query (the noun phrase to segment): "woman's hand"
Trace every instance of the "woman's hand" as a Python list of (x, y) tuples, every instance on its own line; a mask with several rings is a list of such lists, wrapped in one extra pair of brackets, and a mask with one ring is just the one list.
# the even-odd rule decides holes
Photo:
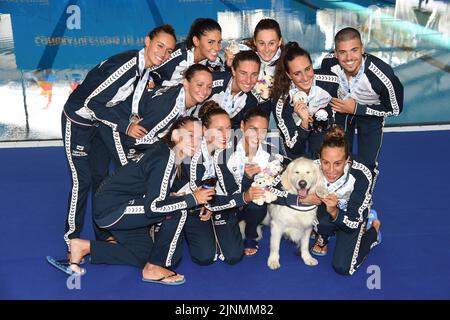
[(310, 116), (309, 113), (308, 108), (306, 104), (302, 102), (297, 102), (294, 106), (294, 111), (301, 119), (301, 126), (306, 129), (308, 129), (309, 125)]
[(303, 204), (318, 205), (319, 205), (323, 202), (322, 201), (316, 194), (312, 193), (310, 194), (309, 194), (305, 197), (304, 198), (300, 198), (300, 202)]
[(256, 187), (251, 187), (245, 192), (244, 193), (244, 198), (245, 202), (249, 203), (250, 201), (258, 199), (264, 197), (265, 190), (264, 188)]
[(338, 200), (336, 194), (332, 193), (331, 193), (324, 198), (322, 200), (326, 207), (327, 212), (328, 212), (333, 220), (336, 219), (337, 213), (337, 206)]
[(193, 192), (193, 194), (197, 202), (197, 204), (205, 204), (210, 200), (211, 200), (214, 194), (215, 194), (215, 190), (214, 189), (210, 189), (198, 188), (197, 190)]
[(199, 217), (201, 221), (206, 221), (210, 219), (212, 214), (212, 212), (204, 207), (202, 207), (200, 211)]
[(246, 165), (245, 163), (244, 171), (248, 178), (253, 178), (253, 176), (261, 171), (261, 169), (258, 164), (247, 163)]
[(228, 48), (224, 48), (224, 56), (226, 65), (231, 68), (232, 67), (232, 63), (234, 59), (235, 56)]
[(354, 99), (350, 98), (344, 100), (336, 98), (332, 98), (330, 104), (331, 105), (333, 110), (340, 113), (355, 114), (356, 102)]
[(148, 132), (143, 126), (139, 125), (139, 123), (144, 119), (142, 118), (131, 123), (127, 131), (127, 135), (131, 137), (136, 139), (144, 137)]

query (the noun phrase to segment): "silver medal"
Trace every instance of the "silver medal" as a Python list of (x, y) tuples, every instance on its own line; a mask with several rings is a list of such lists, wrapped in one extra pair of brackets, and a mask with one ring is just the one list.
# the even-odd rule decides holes
[(318, 186), (316, 189), (316, 195), (320, 198), (325, 198), (329, 195), (329, 191), (327, 190), (328, 189), (322, 186)]
[(305, 92), (301, 91), (297, 91), (292, 98), (292, 99), (294, 106), (297, 102), (301, 102), (306, 104), (307, 102), (308, 95)]

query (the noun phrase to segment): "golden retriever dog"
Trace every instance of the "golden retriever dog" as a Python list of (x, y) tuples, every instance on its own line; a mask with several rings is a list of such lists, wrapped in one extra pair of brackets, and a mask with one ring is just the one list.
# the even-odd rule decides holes
[[(270, 219), (270, 228), (271, 232), (270, 245), (270, 254), (267, 263), (269, 268), (274, 270), (280, 268), (279, 255), (280, 240), (284, 236), (288, 238), (298, 245), (301, 256), (305, 264), (312, 266), (317, 265), (318, 261), (312, 257), (309, 251), (309, 242), (310, 236), (316, 216), (317, 206), (313, 205), (289, 206), (270, 204), (268, 207), (268, 219)], [(303, 198), (310, 194), (314, 194), (316, 189), (322, 180), (319, 167), (314, 161), (303, 157), (295, 160), (290, 163), (282, 174), (281, 181), (283, 189), (289, 193), (298, 195)]]

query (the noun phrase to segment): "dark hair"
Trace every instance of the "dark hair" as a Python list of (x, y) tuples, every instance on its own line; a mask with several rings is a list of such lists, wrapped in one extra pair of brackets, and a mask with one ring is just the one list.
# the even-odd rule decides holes
[(208, 128), (211, 122), (211, 118), (216, 115), (225, 115), (229, 117), (228, 113), (223, 109), (220, 107), (218, 103), (213, 100), (208, 100), (201, 106), (198, 115), (202, 122), (202, 125)]
[(297, 42), (288, 42), (284, 47), (280, 58), (276, 66), (274, 78), (274, 84), (271, 90), (271, 96), (275, 102), (281, 97), (289, 92), (290, 83), (290, 79), (286, 73), (289, 71), (288, 63), (294, 59), (299, 56), (306, 56), (312, 65), (312, 60), (308, 51), (299, 46)]
[(161, 139), (161, 141), (165, 142), (168, 146), (168, 147), (172, 149), (175, 145), (175, 141), (172, 141), (172, 137), (173, 131), (174, 131), (183, 127), (188, 123), (191, 122), (197, 122), (201, 121), (197, 118), (193, 116), (185, 116), (179, 118), (173, 122), (168, 131)]
[(257, 105), (252, 107), (246, 111), (242, 120), (245, 123), (251, 119), (255, 117), (261, 117), (265, 118), (269, 123), (269, 114), (268, 114), (259, 106)]
[(240, 63), (240, 62), (245, 61), (253, 61), (258, 64), (259, 68), (261, 64), (261, 61), (257, 54), (254, 51), (250, 50), (244, 50), (246, 51), (241, 51), (236, 54), (233, 60), (232, 65), (233, 70), (236, 70)]
[(192, 65), (183, 72), (183, 75), (186, 80), (190, 81), (197, 72), (204, 71), (210, 73), (212, 76), (212, 73), (210, 69), (207, 66), (200, 64), (197, 63)]
[(151, 40), (160, 33), (163, 32), (168, 34), (172, 36), (175, 40), (176, 43), (176, 36), (174, 28), (169, 24), (164, 24), (166, 25), (163, 25), (156, 27), (150, 31), (147, 35), (150, 39)]
[(216, 30), (222, 32), (222, 30), (218, 22), (212, 19), (208, 18), (197, 18), (191, 25), (188, 35), (186, 39), (186, 45), (188, 49), (190, 49), (194, 46), (193, 39), (194, 36), (200, 39), (201, 36), (205, 34), (205, 32), (213, 31)]
[(322, 152), (325, 147), (334, 148), (344, 148), (345, 156), (345, 158), (348, 158), (349, 154), (349, 142), (346, 137), (344, 129), (340, 126), (339, 125), (335, 125), (327, 132), (324, 140), (320, 148), (319, 154), (321, 157), (322, 153)]
[(356, 39), (360, 39), (358, 40), (362, 43), (360, 32), (356, 29), (351, 27), (346, 27), (337, 32), (334, 39), (336, 48), (337, 43), (342, 41), (346, 41)]
[(258, 33), (263, 30), (274, 30), (277, 34), (280, 40), (282, 37), (281, 30), (279, 24), (276, 20), (269, 18), (265, 18), (261, 20), (260, 20), (256, 26), (254, 30), (254, 31), (253, 39), (255, 40), (257, 36)]

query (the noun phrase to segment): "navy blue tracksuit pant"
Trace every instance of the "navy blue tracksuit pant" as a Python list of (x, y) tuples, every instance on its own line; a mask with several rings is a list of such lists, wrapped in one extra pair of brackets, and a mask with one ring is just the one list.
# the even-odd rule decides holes
[(109, 155), (112, 160), (115, 167), (116, 168), (126, 165), (131, 158), (137, 155), (137, 149), (127, 147), (124, 140), (123, 135), (117, 131), (112, 130), (111, 128), (104, 124), (100, 123), (99, 126), (99, 133), (102, 140), (106, 148), (109, 153)]
[[(95, 193), (100, 184), (108, 174), (108, 168), (110, 160), (109, 155), (104, 144), (100, 138), (98, 132), (98, 126), (84, 126), (71, 121), (62, 113), (62, 134), (65, 151), (71, 175), (72, 184), (68, 200), (68, 213), (66, 221), (64, 239), (68, 246), (70, 239), (79, 238), (84, 224), (84, 220), (89, 192)], [(93, 223), (96, 238), (104, 240), (110, 235), (107, 231), (101, 230)]]
[(239, 228), (237, 217), (237, 210), (233, 209), (225, 210), (219, 213), (213, 213), (208, 221), (201, 221), (198, 216), (200, 211), (199, 209), (189, 211), (184, 228), (184, 235), (187, 241), (191, 257), (194, 262), (201, 265), (207, 265), (213, 263), (218, 258), (229, 264), (235, 264), (242, 260), (243, 254), (243, 243), (241, 234)]
[(245, 239), (258, 239), (257, 229), (258, 225), (260, 225), (264, 219), (267, 213), (267, 204), (265, 203), (260, 206), (252, 202), (244, 206), (239, 208), (238, 219), (240, 221), (246, 221), (245, 230)]
[(366, 231), (366, 223), (361, 223), (359, 228), (350, 233), (342, 231), (333, 224), (325, 206), (323, 205), (318, 207), (317, 216), (318, 224), (317, 229), (318, 233), (323, 237), (326, 243), (332, 235), (336, 234), (336, 244), (333, 256), (332, 266), (337, 273), (344, 275), (352, 275), (361, 264), (366, 256), (367, 256), (371, 248), (377, 242), (377, 232), (373, 227)]
[[(186, 217), (186, 211), (178, 212), (164, 216), (147, 217), (144, 213), (140, 214), (124, 214), (117, 223), (107, 228), (119, 243), (115, 244), (99, 241), (91, 241), (91, 263), (120, 264), (131, 265), (142, 268), (147, 262), (164, 267), (175, 267), (181, 259), (181, 252), (177, 248), (182, 240), (182, 231)], [(154, 240), (150, 234), (150, 228), (154, 226)], [(116, 209), (123, 211), (124, 207)]]
[(370, 116), (355, 116), (347, 114), (336, 113), (335, 118), (335, 123), (343, 127), (346, 133), (346, 137), (348, 140), (351, 148), (350, 153), (352, 153), (353, 144), (355, 133), (355, 129), (357, 129), (357, 144), (358, 150), (357, 154), (371, 170), (374, 170), (375, 175), (372, 187), (372, 193), (374, 188), (378, 173), (377, 168), (378, 164), (377, 160), (382, 143), (384, 120), (384, 117)]

